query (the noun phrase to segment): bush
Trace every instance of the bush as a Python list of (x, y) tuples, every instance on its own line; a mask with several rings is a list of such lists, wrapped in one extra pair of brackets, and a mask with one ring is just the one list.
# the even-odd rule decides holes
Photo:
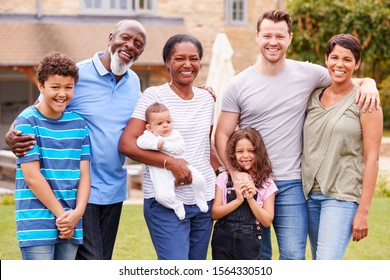
[(383, 112), (384, 120), (384, 128), (390, 128), (390, 74), (388, 77), (379, 84), (380, 98)]
[(0, 198), (0, 205), (14, 205), (14, 195), (12, 194), (6, 194), (1, 197)]
[(378, 175), (377, 182), (376, 186), (375, 193), (376, 196), (385, 197), (390, 197), (389, 175), (389, 174), (390, 173), (386, 172), (380, 171)]

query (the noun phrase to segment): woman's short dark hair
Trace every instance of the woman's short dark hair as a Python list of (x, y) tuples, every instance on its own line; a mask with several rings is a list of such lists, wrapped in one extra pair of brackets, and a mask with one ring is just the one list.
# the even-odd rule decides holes
[(350, 34), (337, 34), (339, 35), (335, 35), (328, 41), (326, 49), (326, 57), (329, 57), (330, 54), (333, 50), (336, 45), (338, 45), (342, 47), (351, 51), (355, 58), (356, 62), (359, 62), (361, 58), (361, 44), (359, 40), (355, 37)]
[(169, 38), (166, 43), (163, 49), (163, 57), (164, 63), (171, 58), (172, 52), (172, 51), (177, 44), (184, 42), (192, 42), (197, 49), (198, 53), (200, 59), (202, 59), (203, 53), (203, 49), (202, 45), (199, 40), (195, 37), (191, 35), (187, 34), (178, 34)]

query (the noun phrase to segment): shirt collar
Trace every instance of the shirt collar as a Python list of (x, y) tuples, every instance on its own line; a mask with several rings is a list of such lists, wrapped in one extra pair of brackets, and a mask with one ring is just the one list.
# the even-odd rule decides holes
[[(105, 53), (103, 52), (98, 52), (93, 56), (92, 60), (95, 67), (100, 76), (103, 76), (108, 74), (109, 72), (112, 76), (113, 74), (105, 68), (100, 59), (100, 57)], [(125, 75), (123, 76), (127, 78), (129, 74), (127, 73), (130, 71), (127, 71)]]

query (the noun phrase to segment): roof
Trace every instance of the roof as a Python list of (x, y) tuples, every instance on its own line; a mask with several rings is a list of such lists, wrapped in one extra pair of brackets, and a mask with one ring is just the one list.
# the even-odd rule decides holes
[[(109, 35), (116, 22), (121, 19), (115, 19), (110, 22), (104, 21), (100, 22), (96, 21), (83, 21), (77, 20), (77, 16), (73, 22), (68, 16), (67, 20), (58, 21), (18, 20), (0, 20), (0, 37), (2, 41), (0, 45), (0, 66), (33, 66), (38, 65), (43, 56), (53, 51), (59, 51), (69, 56), (78, 61), (91, 57), (98, 51), (104, 51), (107, 45)], [(144, 52), (137, 61), (135, 65), (163, 65), (162, 56), (162, 49), (167, 39), (171, 36), (178, 33), (186, 33), (186, 29), (182, 21), (168, 20), (166, 24), (162, 18), (158, 24), (156, 20), (148, 22), (142, 22), (147, 32), (147, 44)]]

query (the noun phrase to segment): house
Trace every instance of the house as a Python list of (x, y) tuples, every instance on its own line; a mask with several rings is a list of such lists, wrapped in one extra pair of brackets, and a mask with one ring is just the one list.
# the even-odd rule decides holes
[[(79, 61), (93, 56), (95, 52), (104, 50), (107, 44), (108, 36), (117, 21), (130, 18), (138, 20), (144, 25), (148, 35), (148, 41), (144, 53), (132, 67), (140, 77), (142, 89), (165, 82), (169, 77), (163, 63), (161, 54), (164, 43), (171, 35), (179, 33), (191, 33), (201, 40), (204, 48), (204, 54), (201, 71), (196, 82), (201, 85), (206, 81), (213, 42), (218, 32), (223, 31), (227, 34), (234, 51), (232, 61), (237, 73), (256, 61), (257, 50), (254, 39), (258, 16), (267, 9), (281, 8), (285, 1), (277, 0), (180, 0), (70, 0), (66, 1), (50, 0), (2, 0), (0, 7), (0, 37), (2, 41), (0, 45), (0, 134), (4, 135), (12, 122), (21, 110), (34, 102), (39, 94), (36, 88), (35, 70), (41, 58), (50, 51), (60, 51)], [(0, 138), (0, 149), (6, 148), (3, 137)]]

